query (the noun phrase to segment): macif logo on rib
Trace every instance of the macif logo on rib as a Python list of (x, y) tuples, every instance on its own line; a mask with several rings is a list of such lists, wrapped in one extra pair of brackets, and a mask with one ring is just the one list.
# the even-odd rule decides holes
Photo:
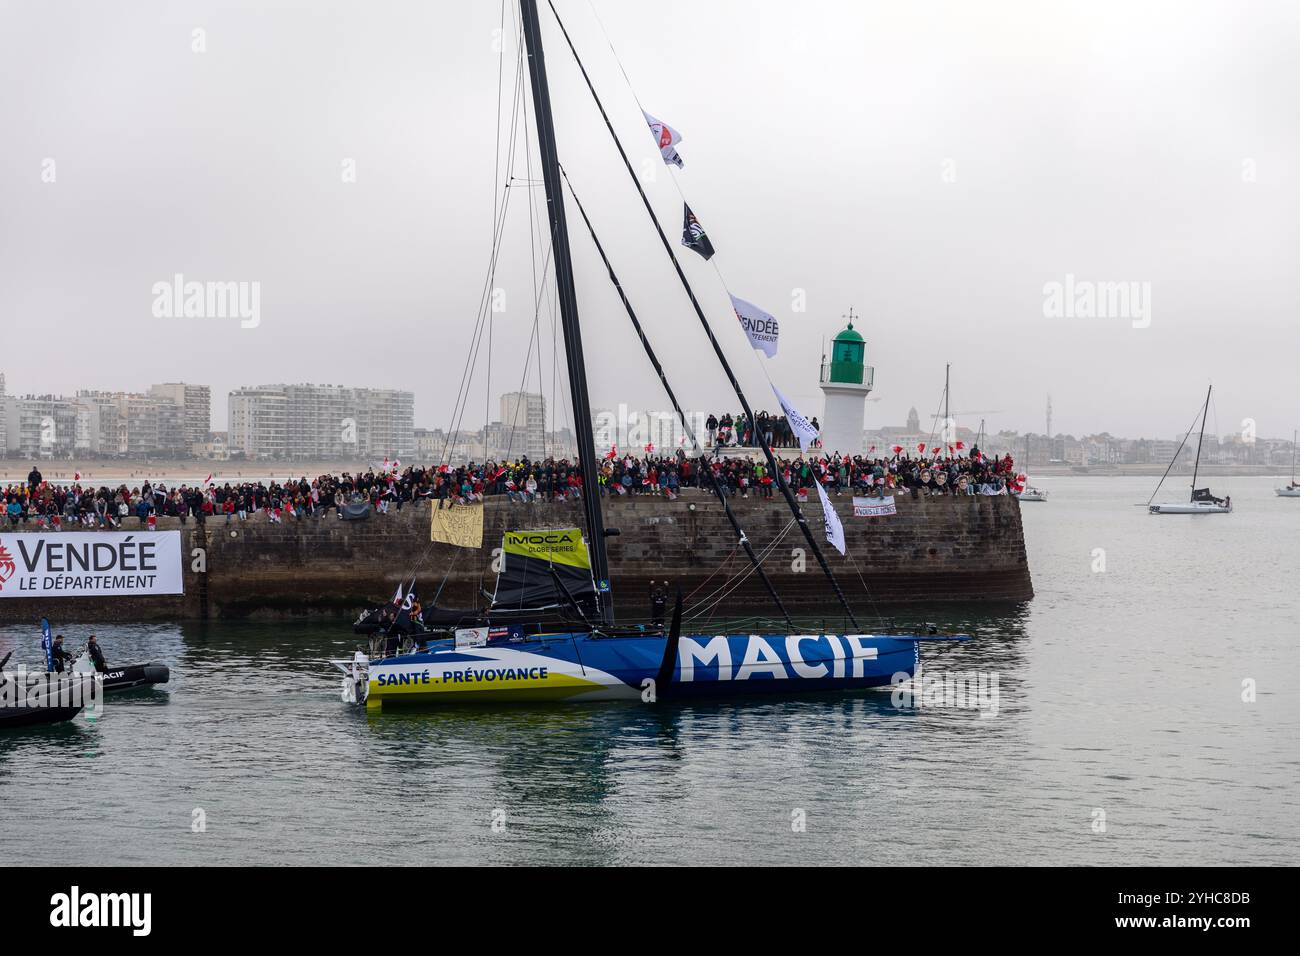
[(73, 885), (69, 894), (59, 893), (52, 896), (50, 922), (53, 927), (130, 927), (136, 937), (149, 936), (151, 929), (151, 893), (81, 893), (78, 886)]

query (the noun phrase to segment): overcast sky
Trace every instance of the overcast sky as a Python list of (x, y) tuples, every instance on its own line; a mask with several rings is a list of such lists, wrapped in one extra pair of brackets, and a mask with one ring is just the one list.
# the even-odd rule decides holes
[[(1264, 436), (1288, 436), (1300, 419), (1296, 277), (1300, 254), (1300, 5), (1292, 2), (844, 2), (556, 0), (620, 134), (674, 243), (681, 227), (681, 188), (712, 239), (728, 287), (781, 319), (782, 342), (769, 374), (808, 415), (822, 412), (816, 377), (822, 346), (852, 304), (877, 374), (867, 425), (900, 424), (913, 404), (926, 416), (938, 406), (945, 361), (953, 362), (953, 406), (962, 425), (1041, 431), (1050, 391), (1056, 432), (1170, 436), (1185, 429), (1211, 379), (1217, 388), (1210, 429), (1229, 433), (1251, 416)], [(215, 428), (225, 427), (227, 391), (238, 386), (295, 380), (406, 388), (416, 392), (416, 426), (447, 427), (471, 339), (491, 249), (499, 71), (504, 66), (508, 114), (516, 48), (509, 3), (503, 64), (494, 44), (499, 2), (0, 2), (0, 364), (11, 394), (133, 388), (180, 379), (212, 386)], [(543, 20), (561, 156), (688, 407), (736, 407), (544, 3)], [(569, 220), (594, 405), (667, 408), (575, 211)], [(493, 318), (491, 379), (481, 350), (464, 424), (477, 427), (500, 392), (519, 387), (534, 319), (527, 187), (514, 188), (497, 277), (507, 307)], [(260, 325), (244, 330), (237, 318), (155, 318), (153, 285), (179, 272), (188, 280), (260, 282)], [(1150, 283), (1150, 318), (1046, 317), (1045, 284), (1074, 281)], [(681, 258), (756, 408), (775, 404), (712, 266), (679, 247)], [(598, 13), (644, 107), (681, 131), (684, 171), (664, 167), (594, 14)], [(552, 316), (542, 309), (544, 392), (552, 394)]]

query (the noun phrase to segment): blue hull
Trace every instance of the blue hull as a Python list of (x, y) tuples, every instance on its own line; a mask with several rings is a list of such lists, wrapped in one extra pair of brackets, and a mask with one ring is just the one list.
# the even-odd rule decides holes
[(680, 638), (673, 661), (664, 661), (670, 644), (664, 636), (600, 637), (584, 633), (547, 635), (474, 647), (454, 647), (451, 641), (433, 642), (426, 651), (369, 664), (367, 706), (546, 701), (652, 700), (858, 689), (885, 686), (914, 674), (919, 660), (918, 637), (862, 635), (687, 635)]

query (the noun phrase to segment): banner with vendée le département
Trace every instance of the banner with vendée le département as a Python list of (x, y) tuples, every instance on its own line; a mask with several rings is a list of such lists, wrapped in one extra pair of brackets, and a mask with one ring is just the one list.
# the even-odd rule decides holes
[(183, 570), (180, 531), (77, 532), (0, 533), (0, 598), (34, 597), (133, 596), (183, 594)]

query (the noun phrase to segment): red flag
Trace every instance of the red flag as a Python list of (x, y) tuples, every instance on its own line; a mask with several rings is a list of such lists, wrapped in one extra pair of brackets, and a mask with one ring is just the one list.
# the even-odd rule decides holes
[(924, 453), (926, 449), (926, 443), (918, 443), (918, 450), (920, 453)]
[(648, 442), (645, 446), (645, 450), (647, 454), (652, 454), (654, 450), (654, 446), (652, 442)]
[(895, 445), (892, 449), (895, 455), (901, 454), (903, 450), (903, 446), (899, 445)]
[(605, 458), (611, 460), (617, 457), (617, 446), (612, 444), (610, 451), (606, 454)]
[(211, 483), (213, 478), (213, 473), (209, 473), (209, 474), (205, 480), (205, 483)]
[(956, 441), (956, 449), (961, 450), (965, 448), (964, 443), (961, 441)]
[(81, 472), (78, 471), (74, 472), (74, 481), (80, 481), (81, 477), (80, 473)]

